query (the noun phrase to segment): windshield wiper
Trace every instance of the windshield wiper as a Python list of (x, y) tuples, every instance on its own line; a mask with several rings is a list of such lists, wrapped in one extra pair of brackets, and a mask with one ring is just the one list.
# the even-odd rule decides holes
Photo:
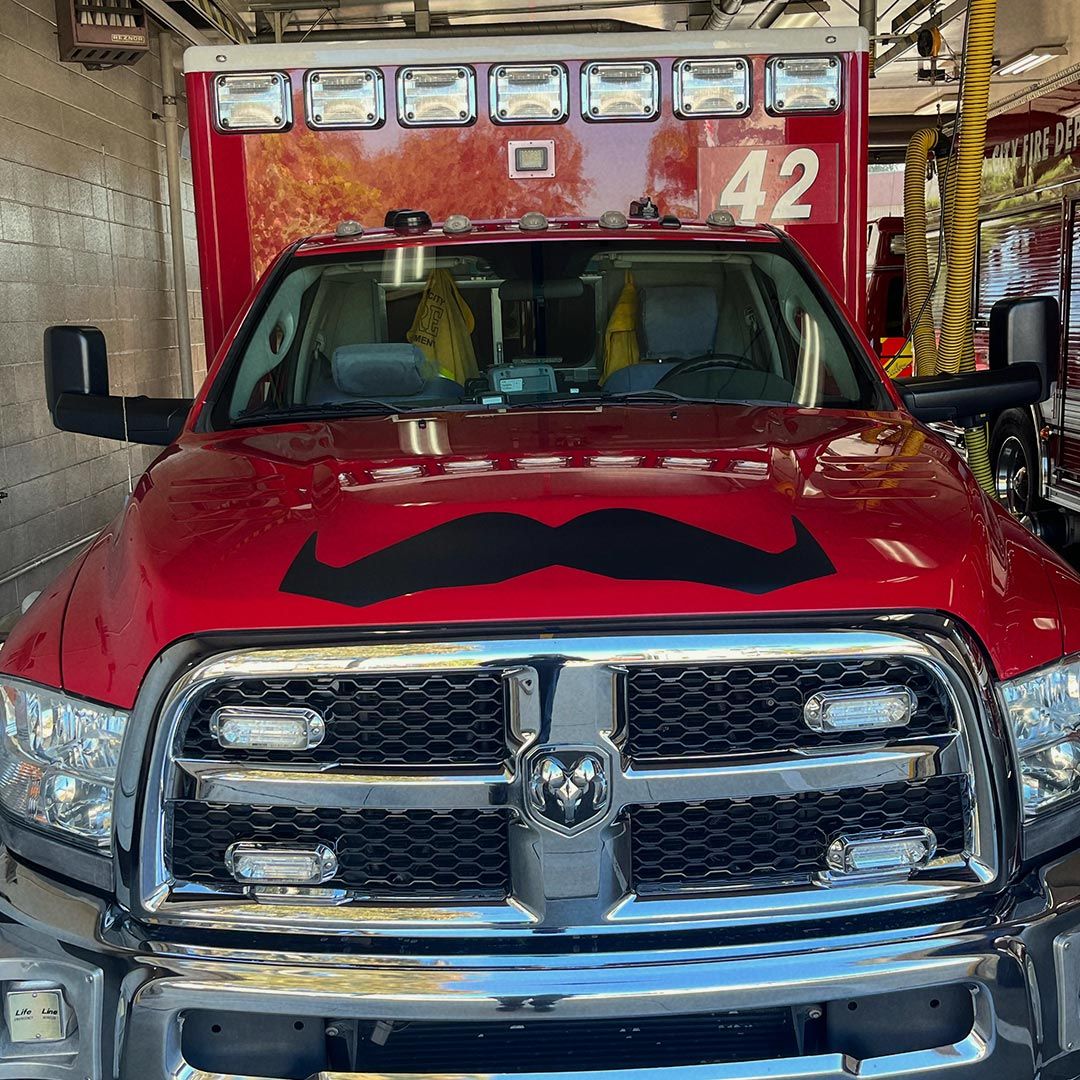
[(349, 401), (275, 408), (261, 406), (241, 412), (234, 419), (235, 423), (281, 422), (289, 420), (356, 415), (354, 416), (374, 415), (387, 416), (416, 411), (374, 398)]

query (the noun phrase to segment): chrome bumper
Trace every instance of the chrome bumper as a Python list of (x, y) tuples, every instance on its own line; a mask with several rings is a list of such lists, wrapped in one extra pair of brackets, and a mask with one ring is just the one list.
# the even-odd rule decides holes
[[(76, 1061), (34, 1060), (33, 1076), (46, 1079), (118, 1076), (122, 1080), (253, 1080), (245, 1075), (201, 1072), (184, 1060), (181, 1050), (182, 1017), (190, 1010), (396, 1020), (482, 1021), (487, 1020), (639, 1017), (767, 1007), (965, 984), (975, 991), (975, 1025), (969, 1035), (953, 1046), (858, 1060), (832, 1054), (724, 1065), (603, 1072), (514, 1072), (506, 1079), (631, 1080), (846, 1080), (858, 1077), (934, 1080), (1033, 1080), (1037, 1076), (1076, 1076), (1080, 1063), (1068, 1045), (1080, 1036), (1080, 1005), (1075, 992), (1080, 953), (1080, 910), (1069, 882), (1080, 880), (1080, 856), (1071, 856), (1038, 878), (1038, 902), (1028, 891), (1023, 919), (971, 927), (959, 923), (906, 931), (785, 943), (562, 955), (470, 956), (352, 956), (184, 946), (141, 938), (103, 906), (0, 855), (0, 911), (17, 922), (0, 927), (0, 980), (10, 978), (6, 965), (34, 964), (35, 978), (55, 979), (80, 996), (75, 1004), (83, 1040)], [(0, 1056), (0, 1077), (26, 1077), (27, 1069)], [(322, 1073), (320, 1080), (381, 1080), (379, 1074)], [(63, 951), (58, 939), (81, 947)], [(428, 1071), (427, 1080), (452, 1080)]]

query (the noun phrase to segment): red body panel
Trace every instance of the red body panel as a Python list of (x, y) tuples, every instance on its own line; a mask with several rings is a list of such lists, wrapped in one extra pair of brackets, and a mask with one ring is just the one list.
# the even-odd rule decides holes
[[(212, 631), (329, 628), (342, 631), (429, 626), (436, 635), (448, 626), (526, 623), (568, 627), (581, 620), (742, 616), (769, 613), (947, 611), (964, 620), (985, 643), (998, 674), (1012, 675), (1060, 656), (1063, 630), (1047, 568), (1056, 574), (1070, 612), (1078, 604), (1075, 574), (984, 497), (954, 452), (898, 414), (815, 413), (776, 408), (634, 406), (596, 410), (446, 415), (419, 431), (414, 422), (375, 418), (203, 435), (187, 433), (149, 469), (120, 518), (92, 545), (71, 595), (63, 641), (63, 681), (71, 692), (129, 707), (152, 659), (177, 638)], [(317, 530), (319, 560), (337, 567), (466, 514), (497, 510), (517, 511), (555, 527), (592, 510), (617, 507), (648, 510), (775, 553), (792, 546), (794, 517), (817, 539), (837, 573), (756, 596), (731, 588), (667, 581), (624, 581), (556, 565), (496, 584), (417, 592), (361, 608), (280, 592), (281, 579), (301, 548)], [(39, 602), (20, 626), (0, 665), (13, 674), (27, 674), (35, 634), (52, 634), (62, 615), (60, 600)], [(494, 456), (497, 470), (474, 477), (446, 476), (441, 464), (450, 457)], [(589, 468), (588, 452), (641, 451), (641, 466), (614, 470)], [(380, 484), (368, 472), (373, 465), (420, 463), (424, 478)], [(660, 468), (658, 454), (704, 454), (713, 462), (707, 473)], [(554, 451), (569, 455), (569, 467), (525, 472), (514, 463), (523, 456)]]
[[(674, 116), (670, 95), (672, 59), (658, 58), (662, 73), (661, 115), (656, 122), (592, 123), (581, 118), (579, 87), (582, 62), (569, 57), (571, 115), (564, 124), (500, 126), (489, 120), (488, 74), (492, 64), (476, 63), (478, 120), (470, 127), (407, 129), (396, 123), (392, 101), (396, 67), (384, 66), (389, 118), (380, 130), (313, 131), (304, 123), (303, 70), (290, 70), (295, 120), (290, 131), (264, 134), (221, 133), (211, 121), (213, 73), (196, 71), (187, 77), (207, 349), (215, 353), (259, 274), (285, 244), (351, 217), (378, 226), (389, 209), (406, 206), (426, 209), (436, 221), (458, 212), (480, 219), (515, 218), (528, 211), (594, 217), (608, 209), (627, 210), (631, 201), (650, 193), (663, 212), (698, 220), (725, 203), (722, 194), (752, 151), (768, 151), (761, 203), (753, 218), (786, 228), (811, 253), (860, 324), (864, 305), (868, 99), (866, 55), (847, 52), (842, 55), (845, 100), (842, 111), (829, 115), (769, 116), (765, 108), (765, 56), (754, 56), (752, 108), (747, 117), (688, 121)], [(524, 139), (554, 140), (557, 175), (552, 179), (510, 179), (507, 166), (507, 143)], [(813, 185), (797, 201), (810, 214), (806, 220), (782, 219), (777, 202), (805, 174), (801, 165), (784, 166), (790, 152), (811, 147), (821, 166)]]

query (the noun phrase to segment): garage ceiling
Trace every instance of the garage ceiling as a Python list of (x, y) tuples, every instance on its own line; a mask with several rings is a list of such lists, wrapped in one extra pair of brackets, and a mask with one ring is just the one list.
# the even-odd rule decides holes
[[(579, 30), (587, 32), (640, 28), (678, 30), (701, 27), (709, 11), (708, 0), (313, 0), (215, 0), (219, 7), (236, 11), (255, 40), (312, 38), (334, 39), (413, 35), (426, 25), (434, 35), (492, 34), (529, 26), (532, 32)], [(872, 85), (871, 108), (880, 130), (910, 126), (913, 115), (934, 117), (939, 101), (948, 113), (956, 93), (954, 56), (962, 50), (967, 0), (877, 0), (880, 68)], [(1003, 65), (1042, 46), (1059, 53), (1026, 74), (994, 77), (991, 101), (1001, 103), (1020, 97), (1032, 86), (1080, 64), (1080, 0), (1000, 0), (995, 54)], [(858, 0), (746, 0), (731, 29), (764, 26), (849, 26), (858, 24)], [(936, 83), (907, 36), (932, 20), (941, 26), (943, 45)]]

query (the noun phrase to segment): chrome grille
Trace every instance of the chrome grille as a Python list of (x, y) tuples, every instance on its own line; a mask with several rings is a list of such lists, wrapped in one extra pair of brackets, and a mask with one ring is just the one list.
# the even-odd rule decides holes
[[(276, 762), (351, 763), (369, 765), (498, 765), (508, 757), (504, 682), (497, 672), (452, 671), (369, 675), (325, 675), (302, 678), (232, 678), (206, 688), (192, 703), (189, 718), (180, 736), (181, 754), (192, 758)], [(326, 736), (320, 745), (301, 751), (240, 750), (222, 747), (211, 731), (211, 718), (218, 709), (231, 706), (311, 708), (326, 722)]]
[(639, 890), (671, 892), (687, 888), (751, 883), (771, 878), (780, 883), (809, 882), (826, 871), (825, 852), (830, 841), (840, 834), (906, 827), (928, 827), (936, 834), (938, 855), (961, 856), (968, 841), (969, 802), (964, 777), (940, 776), (921, 781), (826, 792), (805, 792), (790, 796), (769, 796), (634, 808), (630, 811), (633, 883)]
[[(982, 888), (995, 877), (994, 817), (980, 731), (988, 701), (977, 660), (947, 633), (853, 631), (492, 641), (240, 652), (210, 659), (181, 679), (166, 700), (149, 786), (161, 792), (163, 814), (146, 816), (139, 887), (132, 905), (147, 918), (309, 932), (464, 934), (482, 930), (591, 932), (724, 924), (752, 903), (756, 918), (778, 913), (849, 912)], [(306, 707), (335, 687), (454, 687), (455, 701), (498, 702), (498, 752), (488, 707), (474, 721), (484, 740), (470, 744), (471, 731), (409, 742), (407, 761), (373, 762), (357, 753), (316, 760), (308, 753), (226, 751), (191, 732), (243, 685), (249, 701), (268, 702), (260, 683)], [(223, 854), (231, 842), (305, 839), (333, 846), (340, 860), (331, 900), (295, 888), (295, 908), (227, 878)], [(937, 835), (938, 851), (928, 867), (903, 878), (846, 883), (838, 895), (819, 873), (826, 848), (838, 831), (900, 828), (927, 824)], [(832, 743), (798, 724), (793, 711), (811, 693), (882, 686), (907, 685), (919, 702), (909, 727)], [(352, 705), (319, 700), (328, 717), (321, 750), (348, 745), (378, 751)], [(485, 749), (480, 758), (446, 760), (447, 743)], [(751, 702), (726, 689), (744, 684), (750, 673), (761, 684)], [(374, 701), (365, 712), (375, 732), (385, 731), (385, 711)], [(335, 744), (335, 717), (344, 715), (350, 735)], [(423, 696), (409, 699), (414, 716), (431, 713)], [(685, 695), (695, 684), (705, 685), (705, 701)]]
[(368, 897), (444, 898), (501, 900), (507, 896), (509, 885), (507, 839), (508, 815), (505, 811), (343, 810), (335, 808), (214, 806), (190, 799), (171, 803), (172, 825), (168, 862), (175, 877), (188, 881), (214, 884), (241, 892), (226, 869), (225, 854), (230, 844), (240, 841), (289, 844), (327, 843), (337, 854), (338, 873), (324, 885), (351, 890)]
[[(627, 677), (627, 751), (634, 761), (641, 762), (782, 752), (793, 749), (812, 750), (906, 741), (946, 734), (956, 726), (946, 686), (925, 664), (899, 656), (850, 659), (786, 660), (715, 665), (653, 665), (630, 668)], [(866, 732), (819, 732), (810, 730), (803, 721), (803, 707), (812, 696), (820, 692), (865, 690), (888, 686), (905, 686), (914, 693), (917, 704), (910, 722), (900, 729)]]

